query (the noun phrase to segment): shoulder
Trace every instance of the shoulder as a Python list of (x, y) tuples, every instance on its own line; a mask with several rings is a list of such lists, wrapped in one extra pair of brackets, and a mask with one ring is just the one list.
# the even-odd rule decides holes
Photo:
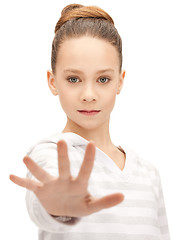
[(48, 162), (48, 158), (50, 163), (51, 161), (55, 163), (55, 160), (57, 163), (57, 156), (58, 158), (57, 149), (57, 143), (59, 140), (63, 140), (67, 143), (68, 151), (69, 152), (71, 153), (69, 157), (70, 157), (70, 160), (77, 160), (77, 156), (80, 155), (80, 158), (83, 152), (81, 149), (79, 149), (80, 144), (85, 145), (81, 139), (77, 139), (76, 135), (61, 133), (56, 133), (55, 134), (48, 137), (42, 139), (34, 144), (26, 151), (26, 155), (27, 155), (37, 162), (39, 163)]
[(40, 140), (34, 143), (31, 147), (27, 149), (26, 154), (29, 156), (33, 155), (33, 153), (36, 153), (41, 151), (45, 151), (45, 152), (50, 150), (50, 151), (56, 148), (57, 147), (56, 143), (58, 142), (61, 137), (61, 134), (59, 133), (57, 133), (48, 137), (43, 138)]
[[(48, 171), (50, 171), (51, 174), (55, 174), (57, 175), (57, 144), (56, 144), (60, 137), (59, 134), (54, 134), (54, 135), (44, 138), (43, 138), (35, 143), (29, 148), (27, 149), (26, 154), (28, 156), (34, 161), (41, 167)], [(29, 172), (28, 175), (29, 177)], [(55, 168), (56, 170), (54, 170)]]
[[(77, 139), (76, 136), (68, 134), (61, 133), (57, 133), (49, 137), (45, 138), (44, 138), (34, 144), (28, 149), (27, 154), (30, 158), (34, 160), (37, 164), (51, 173), (57, 175), (58, 160), (57, 143), (60, 140), (65, 140), (67, 144), (68, 150), (69, 159), (72, 164), (71, 165), (71, 171), (73, 174), (77, 174), (79, 170), (80, 165), (81, 165), (84, 152), (84, 149), (82, 148), (83, 144), (85, 146), (86, 143), (84, 143), (80, 140)], [(82, 142), (82, 146), (78, 145)]]
[(147, 159), (142, 156), (135, 151), (131, 149), (127, 148), (125, 148), (125, 151), (128, 157), (129, 162), (130, 160), (130, 165), (133, 165), (131, 166), (130, 166), (136, 174), (138, 173), (142, 175), (150, 177), (152, 179), (158, 179), (160, 178), (158, 169), (157, 168), (154, 164)]

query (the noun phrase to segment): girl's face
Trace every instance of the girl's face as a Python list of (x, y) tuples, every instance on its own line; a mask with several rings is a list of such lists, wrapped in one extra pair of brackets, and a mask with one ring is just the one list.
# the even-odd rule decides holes
[[(115, 103), (116, 95), (120, 93), (122, 87), (125, 74), (125, 70), (120, 73), (119, 68), (119, 59), (117, 49), (109, 43), (103, 40), (87, 36), (69, 39), (63, 42), (59, 49), (56, 66), (56, 72), (55, 76), (51, 71), (47, 71), (48, 83), (50, 89), (54, 95), (59, 95), (60, 102), (63, 109), (67, 116), (68, 124), (70, 128), (78, 127), (89, 130), (93, 130), (104, 124), (107, 124), (110, 118), (111, 113)], [(101, 110), (96, 115), (83, 114), (78, 110)]]

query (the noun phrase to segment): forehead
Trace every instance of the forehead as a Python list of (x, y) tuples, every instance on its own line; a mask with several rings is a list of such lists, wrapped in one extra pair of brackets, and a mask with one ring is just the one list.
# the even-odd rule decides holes
[(65, 68), (66, 66), (81, 67), (100, 68), (106, 67), (109, 68), (114, 68), (119, 67), (119, 61), (118, 52), (115, 46), (114, 46), (110, 43), (102, 39), (95, 38), (91, 37), (82, 37), (80, 38), (74, 38), (65, 40), (61, 45), (58, 51), (57, 59), (56, 68)]

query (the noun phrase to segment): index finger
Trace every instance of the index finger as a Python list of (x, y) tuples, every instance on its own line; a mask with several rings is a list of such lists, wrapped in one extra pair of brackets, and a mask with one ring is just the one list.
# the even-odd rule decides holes
[(86, 149), (86, 150), (83, 162), (78, 175), (77, 178), (77, 180), (81, 182), (85, 182), (87, 184), (93, 167), (95, 156), (95, 143), (92, 141), (90, 141), (87, 146)]
[(45, 183), (52, 179), (52, 177), (47, 171), (42, 168), (34, 161), (28, 156), (26, 155), (23, 159), (23, 161), (27, 167), (30, 172), (31, 172), (33, 176), (43, 183)]

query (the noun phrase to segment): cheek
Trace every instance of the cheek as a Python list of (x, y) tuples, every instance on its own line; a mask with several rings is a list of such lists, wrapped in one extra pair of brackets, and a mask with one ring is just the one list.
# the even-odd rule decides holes
[(105, 97), (103, 99), (103, 103), (106, 108), (106, 109), (110, 110), (113, 109), (114, 105), (115, 105), (116, 95), (116, 90), (115, 92), (111, 91), (110, 91), (106, 94), (105, 92)]
[(59, 97), (60, 102), (62, 107), (64, 110), (72, 108), (72, 104), (73, 104), (76, 98), (77, 94), (78, 93), (76, 93), (70, 89), (69, 89), (66, 87), (60, 86)]

